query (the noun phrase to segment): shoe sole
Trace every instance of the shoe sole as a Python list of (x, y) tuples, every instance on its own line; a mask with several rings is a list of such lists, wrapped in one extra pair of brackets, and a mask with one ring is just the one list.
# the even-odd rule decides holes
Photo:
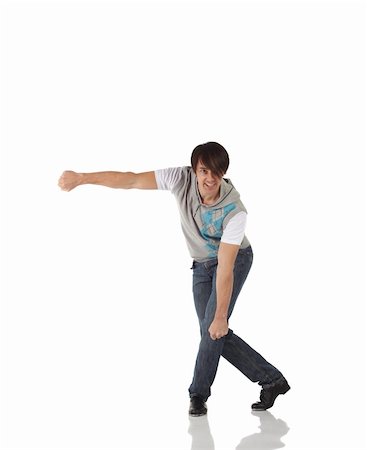
[(208, 414), (207, 413), (207, 412), (199, 414), (195, 414), (189, 413), (190, 418), (191, 417), (200, 417)]

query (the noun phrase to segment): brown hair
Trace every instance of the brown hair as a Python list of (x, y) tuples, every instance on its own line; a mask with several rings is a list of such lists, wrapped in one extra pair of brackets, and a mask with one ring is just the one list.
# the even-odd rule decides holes
[(209, 142), (202, 144), (198, 145), (193, 151), (191, 157), (191, 168), (195, 171), (200, 160), (209, 170), (210, 168), (214, 175), (218, 177), (222, 177), (227, 171), (229, 164), (229, 156), (227, 152), (223, 146), (216, 142)]

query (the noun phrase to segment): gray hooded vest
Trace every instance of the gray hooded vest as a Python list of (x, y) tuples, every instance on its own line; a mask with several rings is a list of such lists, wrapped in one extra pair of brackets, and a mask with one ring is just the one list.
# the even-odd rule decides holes
[[(178, 204), (181, 218), (181, 225), (191, 257), (196, 261), (201, 262), (217, 257), (217, 254), (223, 230), (226, 226), (229, 220), (236, 214), (241, 211), (247, 212), (240, 199), (240, 196), (229, 179), (223, 178), (221, 182), (219, 199), (215, 204), (209, 205), (202, 204), (197, 184), (197, 177), (191, 167), (186, 166), (182, 168), (182, 176), (172, 190)], [(244, 248), (249, 247), (250, 243), (245, 235), (239, 248)]]

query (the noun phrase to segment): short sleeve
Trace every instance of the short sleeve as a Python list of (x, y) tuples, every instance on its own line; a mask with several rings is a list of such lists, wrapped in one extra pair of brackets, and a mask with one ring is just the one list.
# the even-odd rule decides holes
[(243, 238), (245, 234), (245, 230), (247, 219), (247, 212), (241, 211), (234, 215), (229, 221), (223, 231), (221, 242), (238, 245), (242, 243)]
[(159, 169), (154, 171), (158, 189), (161, 190), (168, 190), (172, 191), (177, 184), (180, 180), (183, 175), (182, 167), (175, 167), (173, 168)]

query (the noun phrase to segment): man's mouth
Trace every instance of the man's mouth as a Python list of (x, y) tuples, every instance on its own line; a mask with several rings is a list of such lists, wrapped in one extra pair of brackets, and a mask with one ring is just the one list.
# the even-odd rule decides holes
[(204, 183), (204, 186), (210, 189), (213, 189), (211, 188), (215, 187), (216, 184), (215, 183), (207, 184), (209, 183)]

